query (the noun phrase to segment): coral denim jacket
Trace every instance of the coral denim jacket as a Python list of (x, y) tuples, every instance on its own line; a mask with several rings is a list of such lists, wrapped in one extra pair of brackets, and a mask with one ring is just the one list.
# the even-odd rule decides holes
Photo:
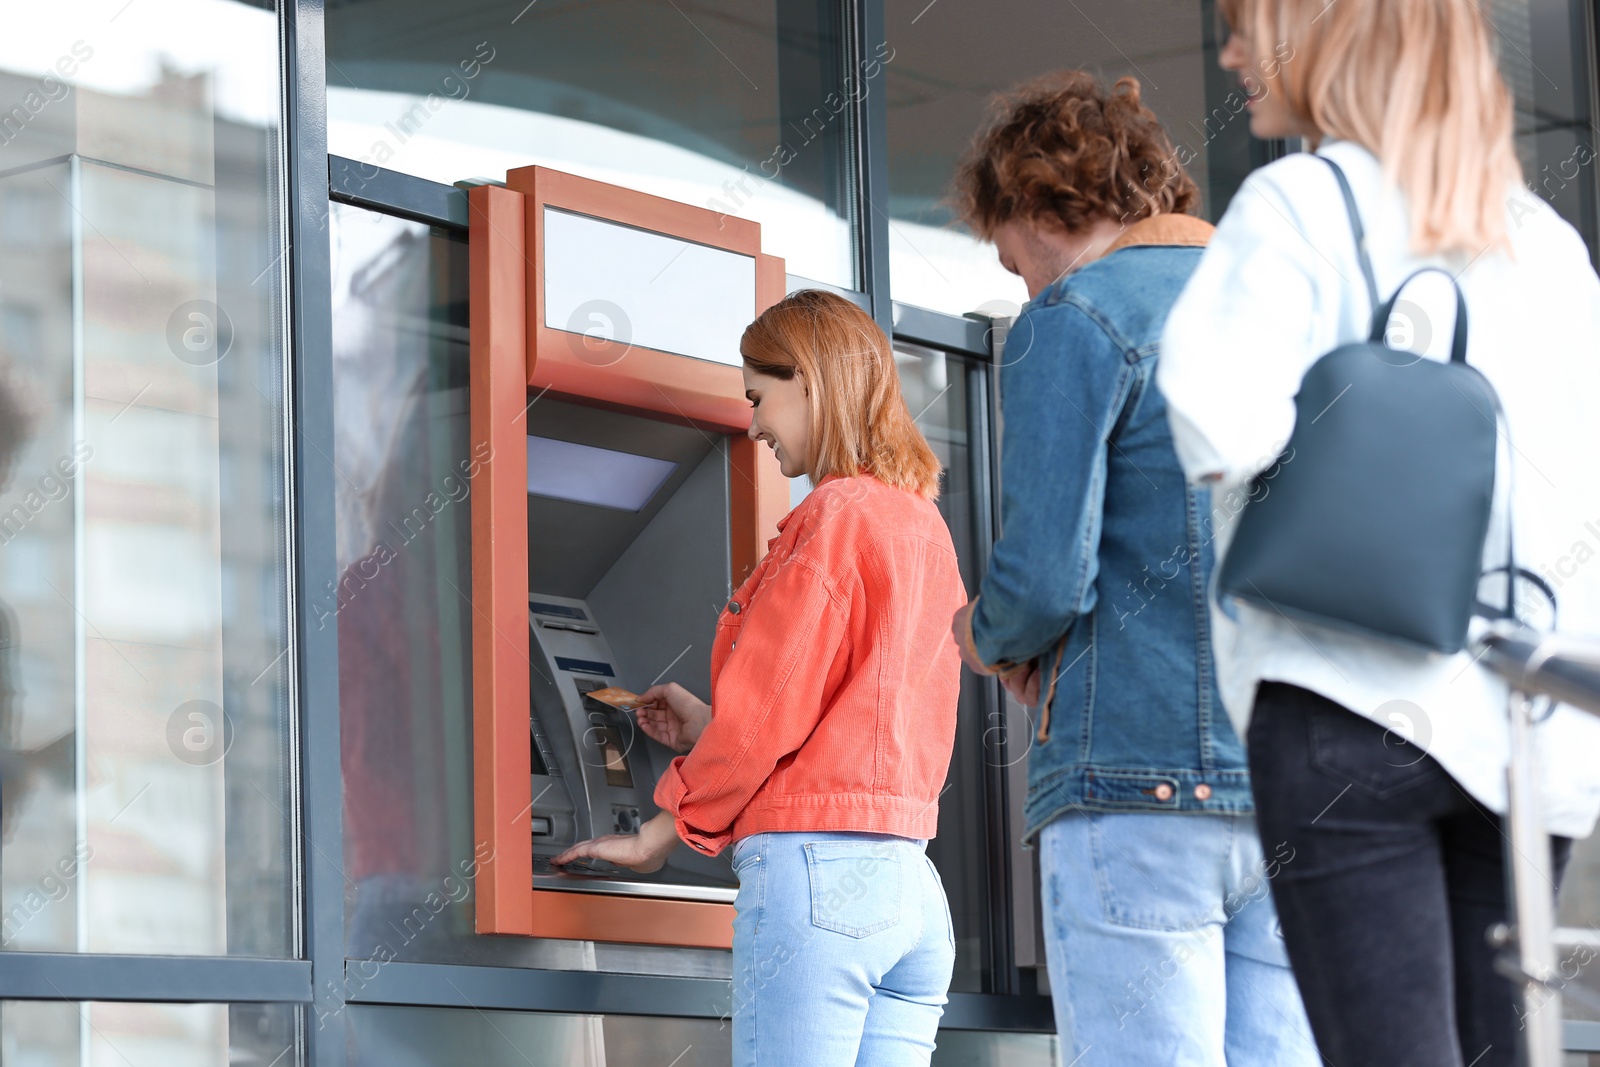
[(661, 809), (674, 813), (679, 836), (702, 853), (715, 854), (738, 838), (767, 831), (857, 831), (926, 839), (935, 835), (939, 798), (952, 753), (961, 670), (948, 620), (966, 599), (950, 534), (934, 503), (866, 476), (825, 478), (781, 523), (766, 555), (720, 616), (712, 653), (712, 719), (689, 754), (674, 760), (655, 791)]
[(1035, 730), (1010, 734), (1012, 753), (1027, 752), (1029, 781), (1023, 837), (1030, 838), (1052, 819), (1068, 811), (1244, 812), (1253, 810), (1244, 752), (1220, 701), (1211, 652), (1207, 591), (1216, 529), (1229, 515), (1215, 513), (1206, 490), (1188, 487), (1174, 449), (1164, 398), (1151, 381), (1167, 314), (1198, 263), (1211, 226), (1188, 216), (1160, 215), (1131, 225), (1103, 257), (1053, 283), (1028, 304), (1007, 336), (1001, 374), (1003, 535), (995, 546), (971, 622), (971, 655), (989, 665), (1020, 663), (1042, 656), (1057, 684)]

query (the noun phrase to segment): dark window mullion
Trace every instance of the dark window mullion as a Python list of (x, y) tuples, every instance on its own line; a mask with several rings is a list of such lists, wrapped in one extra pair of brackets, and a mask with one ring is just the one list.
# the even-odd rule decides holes
[(291, 356), (294, 555), (293, 631), (297, 654), (304, 952), (311, 965), (313, 1012), (305, 1019), (306, 1063), (313, 1067), (343, 1067), (347, 1054), (344, 1025), (345, 884), (337, 627), (318, 627), (308, 602), (337, 582), (333, 455), (332, 288), (327, 194), (328, 182), (326, 62), (322, 0), (295, 0), (281, 9), (286, 90), (287, 170), (290, 241)]
[[(886, 71), (882, 63), (868, 64), (886, 38), (884, 0), (848, 0), (851, 7), (851, 77), (863, 80), (864, 87), (857, 107), (856, 136), (857, 194), (860, 253), (860, 286), (871, 298), (874, 317), (886, 333), (892, 333), (894, 326), (890, 286), (889, 245)], [(871, 77), (865, 77), (868, 70), (875, 71)]]
[(0, 952), (0, 1000), (49, 1000), (214, 1003), (276, 1002), (303, 1003), (311, 1000), (311, 965), (305, 961), (245, 958), (17, 952)]

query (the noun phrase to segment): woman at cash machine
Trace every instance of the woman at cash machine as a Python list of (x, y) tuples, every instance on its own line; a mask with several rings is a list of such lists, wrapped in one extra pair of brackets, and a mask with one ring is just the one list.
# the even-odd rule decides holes
[(679, 840), (711, 856), (730, 846), (739, 883), (733, 941), (734, 1063), (764, 1067), (928, 1064), (950, 981), (955, 949), (947, 901), (924, 845), (936, 832), (938, 800), (953, 750), (960, 667), (947, 619), (966, 601), (953, 544), (935, 504), (941, 467), (903, 402), (889, 340), (865, 311), (833, 293), (800, 290), (767, 310), (742, 335), (745, 392), (754, 407), (749, 435), (770, 445), (786, 477), (808, 475), (815, 489), (782, 520), (766, 555), (721, 613), (711, 654), (711, 705), (673, 683), (648, 689), (636, 714), (643, 731), (680, 753), (655, 790), (661, 813), (635, 833), (582, 841), (555, 859), (598, 858), (645, 872), (659, 868)]

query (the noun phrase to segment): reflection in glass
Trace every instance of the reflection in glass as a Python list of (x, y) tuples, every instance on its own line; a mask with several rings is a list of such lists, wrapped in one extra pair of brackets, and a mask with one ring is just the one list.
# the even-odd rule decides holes
[(446, 1063), (469, 1063), (477, 1067), (526, 1067), (531, 1062), (544, 1067), (600, 1067), (607, 1064), (659, 1064), (665, 1067), (723, 1067), (731, 1061), (731, 1030), (722, 1020), (551, 1014), (445, 1008), (378, 1007), (362, 1005), (349, 1009), (351, 1067), (426, 1067)]
[[(1600, 142), (1593, 124), (1591, 46), (1593, 40), (1592, 5), (1581, 0), (1498, 0), (1487, 5), (1502, 73), (1515, 101), (1515, 139), (1529, 193), (1546, 201), (1584, 237), (1593, 260), (1600, 263), (1600, 228), (1596, 205)], [(1573, 927), (1600, 928), (1600, 837), (1577, 842), (1561, 891), (1561, 922)], [(1592, 950), (1566, 950), (1558, 961), (1559, 973), (1589, 995), (1588, 1001), (1569, 993), (1562, 1002), (1566, 1018), (1600, 1022), (1600, 962)]]
[[(603, 1065), (659, 1065), (663, 1067), (724, 1067), (731, 1060), (731, 1032), (726, 1019), (575, 1015), (359, 1005), (349, 1008), (351, 1067), (428, 1067), (444, 1063), (469, 1063), (477, 1067), (599, 1067)], [(1057, 1061), (1055, 1035), (941, 1031), (931, 1067), (1052, 1067)]]
[[(1144, 100), (1169, 130), (1177, 155), (1204, 193), (1204, 217), (1217, 221), (1246, 173), (1269, 159), (1268, 146), (1251, 138), (1236, 77), (1216, 68), (1217, 51), (1227, 32), (1213, 0), (1155, 0), (1137, 4), (1108, 0), (1061, 5), (1045, 0), (999, 0), (981, 5), (928, 5), (922, 0), (885, 0), (887, 33), (894, 59), (887, 64), (891, 259), (895, 300), (961, 314), (994, 302), (1023, 303), (1023, 285), (1000, 269), (991, 248), (980, 244), (952, 221), (943, 202), (957, 159), (981, 124), (987, 99), (1029, 78), (1071, 66), (1094, 70), (1106, 83), (1128, 74), (1140, 79)], [(1515, 98), (1518, 147), (1529, 187), (1574, 225), (1595, 250), (1600, 234), (1595, 167), (1600, 165), (1592, 98), (1593, 5), (1585, 0), (1496, 0), (1486, 5), (1505, 78)]]
[(1055, 1034), (1037, 1034), (959, 1031), (942, 1031), (939, 1035), (937, 1048), (931, 1062), (933, 1067), (1053, 1067), (1063, 1061), (1058, 1058), (1058, 1042)]
[(850, 116), (864, 84), (843, 66), (843, 6), (830, 0), (704, 0), (688, 6), (635, 1), (542, 0), (522, 10), (485, 6), (458, 9), (445, 19), (430, 0), (373, 0), (327, 5), (329, 151), (364, 163), (448, 183), (478, 177), (501, 179), (510, 168), (539, 164), (761, 223), (765, 250), (786, 258), (788, 271), (853, 289), (856, 277), (850, 210)]
[(1140, 79), (1144, 101), (1166, 125), (1179, 158), (1204, 193), (1206, 218), (1217, 220), (1253, 160), (1242, 96), (1232, 96), (1237, 82), (1217, 69), (1213, 0), (1151, 0), (1133, 5), (1122, 0), (1092, 0), (1064, 5), (1045, 0), (992, 0), (984, 4), (941, 4), (928, 8), (924, 0), (886, 0), (886, 26), (894, 61), (887, 64), (891, 269), (895, 300), (962, 315), (994, 302), (1016, 306), (1027, 301), (1022, 281), (1002, 270), (993, 250), (953, 223), (944, 201), (959, 157), (981, 125), (990, 97), (1033, 77), (1074, 66), (1095, 71), (1107, 84), (1126, 74)]
[[(952, 989), (968, 992), (984, 991), (989, 978), (990, 918), (988, 840), (985, 818), (984, 707), (980, 679), (963, 670), (954, 758), (940, 806), (938, 834), (927, 850), (939, 870), (949, 900), (958, 949)], [(974, 455), (970, 434), (984, 429), (973, 426), (969, 406), (974, 376), (983, 373), (971, 363), (937, 350), (896, 341), (895, 358), (906, 403), (945, 469), (938, 507), (949, 526), (967, 589), (977, 589), (983, 563), (978, 547), (978, 524), (986, 511), (974, 485)]]
[(289, 776), (291, 667), (285, 618), (284, 373), (276, 21), (273, 10), (217, 0), (194, 0), (183, 7), (187, 33), (172, 34), (172, 11), (155, 4), (116, 9), (88, 2), (20, 6), (0, 54), (0, 101), (20, 100), (0, 134), (0, 946), (14, 950), (281, 956), (295, 953)]
[(0, 1001), (0, 1062), (19, 1067), (218, 1067), (225, 1064), (259, 1064), (263, 1067), (294, 1067), (303, 1062), (296, 1031), (297, 1009), (291, 1005), (162, 1004), (118, 1002)]
[(1497, 48), (1501, 72), (1515, 100), (1515, 141), (1529, 192), (1545, 200), (1582, 235), (1589, 245), (1592, 259), (1600, 263), (1600, 221), (1597, 203), (1596, 167), (1600, 167), (1600, 139), (1594, 126), (1592, 48), (1594, 38), (1593, 5), (1585, 0), (1496, 0), (1485, 5), (1494, 33), (1490, 42)]
[(548, 327), (736, 366), (740, 365), (739, 339), (755, 314), (755, 262), (752, 257), (549, 207), (544, 210), (544, 249), (545, 323)]
[[(1561, 887), (1559, 920), (1563, 925), (1584, 929), (1600, 930), (1600, 835), (1593, 835), (1576, 843)], [(1558, 960), (1558, 971), (1582, 991), (1566, 995), (1562, 1001), (1565, 1018), (1600, 1023), (1600, 1006), (1595, 1003), (1600, 997), (1600, 955), (1592, 949), (1570, 949), (1562, 952)], [(1588, 999), (1581, 999), (1585, 992)]]

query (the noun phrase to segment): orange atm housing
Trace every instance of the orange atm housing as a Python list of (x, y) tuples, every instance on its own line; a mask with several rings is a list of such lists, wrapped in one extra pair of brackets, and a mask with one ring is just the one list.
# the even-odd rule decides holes
[(552, 209), (753, 258), (756, 314), (782, 298), (786, 289), (783, 260), (761, 253), (759, 224), (538, 166), (510, 171), (506, 185), (470, 189), (470, 420), (473, 456), (482, 463), (472, 495), (474, 809), (476, 852), (476, 928), (478, 933), (726, 948), (731, 945), (733, 907), (726, 902), (535, 887), (533, 761), (540, 759), (538, 743), (530, 745), (530, 674), (536, 654), (530, 647), (529, 526), (529, 412), (545, 399), (687, 426), (727, 444), (728, 557), (735, 589), (758, 562), (788, 505), (789, 487), (769, 449), (745, 437), (751, 415), (738, 366), (550, 327), (546, 321), (545, 221)]

